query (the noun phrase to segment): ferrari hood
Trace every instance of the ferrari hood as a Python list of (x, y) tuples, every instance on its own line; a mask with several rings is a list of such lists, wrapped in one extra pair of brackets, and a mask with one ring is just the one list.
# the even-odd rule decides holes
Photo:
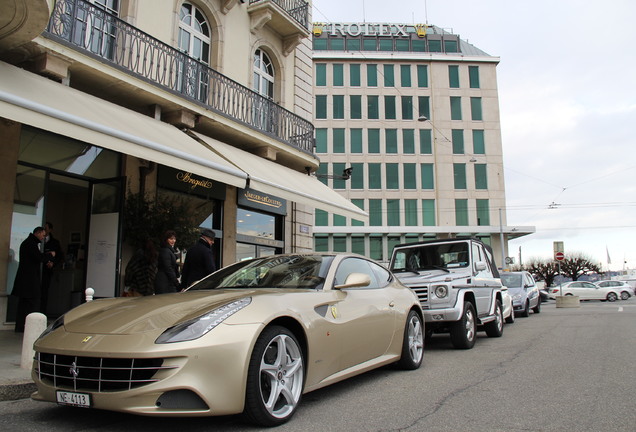
[(130, 334), (158, 330), (164, 330), (186, 320), (196, 317), (241, 298), (257, 296), (265, 293), (254, 290), (224, 290), (220, 291), (198, 291), (131, 298), (102, 299), (89, 302), (70, 311), (65, 315), (64, 326), (67, 332), (76, 333), (113, 334)]

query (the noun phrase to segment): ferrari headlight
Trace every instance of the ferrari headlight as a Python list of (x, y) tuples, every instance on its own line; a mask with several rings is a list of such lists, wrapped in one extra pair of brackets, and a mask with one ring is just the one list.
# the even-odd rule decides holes
[(58, 328), (64, 325), (64, 315), (63, 315), (58, 318), (45, 329), (44, 332), (37, 338), (39, 339), (44, 337)]
[(204, 335), (213, 329), (229, 317), (245, 307), (251, 303), (251, 297), (247, 297), (228, 304), (206, 313), (205, 314), (172, 327), (159, 336), (155, 342), (159, 344), (164, 343), (182, 342), (196, 339)]
[(433, 292), (435, 296), (441, 299), (447, 297), (449, 292), (448, 287), (445, 285), (434, 285), (433, 288)]

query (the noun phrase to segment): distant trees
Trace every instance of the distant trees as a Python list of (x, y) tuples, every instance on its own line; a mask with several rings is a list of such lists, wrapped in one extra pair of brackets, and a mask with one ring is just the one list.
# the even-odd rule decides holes
[(568, 253), (566, 257), (560, 264), (560, 273), (559, 270), (559, 264), (556, 260), (550, 259), (532, 258), (524, 265), (513, 270), (525, 270), (534, 275), (536, 280), (541, 280), (545, 282), (546, 287), (552, 286), (556, 277), (560, 274), (574, 281), (584, 274), (601, 272), (601, 268), (600, 264), (593, 263), (589, 257), (580, 252)]

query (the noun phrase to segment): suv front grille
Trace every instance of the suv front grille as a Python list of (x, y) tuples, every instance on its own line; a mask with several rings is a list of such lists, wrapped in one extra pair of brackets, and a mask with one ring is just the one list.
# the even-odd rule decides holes
[(158, 381), (154, 376), (160, 370), (177, 368), (174, 366), (162, 366), (165, 359), (157, 358), (148, 359), (87, 357), (60, 355), (36, 352), (35, 357), (35, 372), (41, 381), (57, 388), (102, 392), (129, 390)]
[(410, 288), (415, 292), (418, 297), (419, 300), (422, 307), (423, 307), (427, 304), (428, 300), (428, 286), (411, 286)]

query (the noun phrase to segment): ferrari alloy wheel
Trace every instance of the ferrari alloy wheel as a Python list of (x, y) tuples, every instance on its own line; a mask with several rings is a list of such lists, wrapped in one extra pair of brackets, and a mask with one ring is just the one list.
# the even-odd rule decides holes
[(460, 349), (470, 349), (474, 346), (476, 338), (476, 320), (474, 307), (472, 303), (468, 301), (464, 303), (464, 311), (460, 320), (451, 325), (450, 330), (451, 341), (454, 347)]
[(407, 320), (405, 328), (401, 357), (397, 364), (401, 368), (407, 370), (411, 370), (419, 368), (422, 362), (424, 345), (424, 328), (422, 318), (414, 311), (410, 311)]
[(245, 413), (249, 420), (259, 425), (266, 426), (276, 426), (284, 423), (292, 417), (299, 403), (302, 394), (304, 379), (304, 366), (303, 353), (294, 335), (284, 327), (274, 326), (265, 329), (256, 342), (250, 361), (247, 381)]

